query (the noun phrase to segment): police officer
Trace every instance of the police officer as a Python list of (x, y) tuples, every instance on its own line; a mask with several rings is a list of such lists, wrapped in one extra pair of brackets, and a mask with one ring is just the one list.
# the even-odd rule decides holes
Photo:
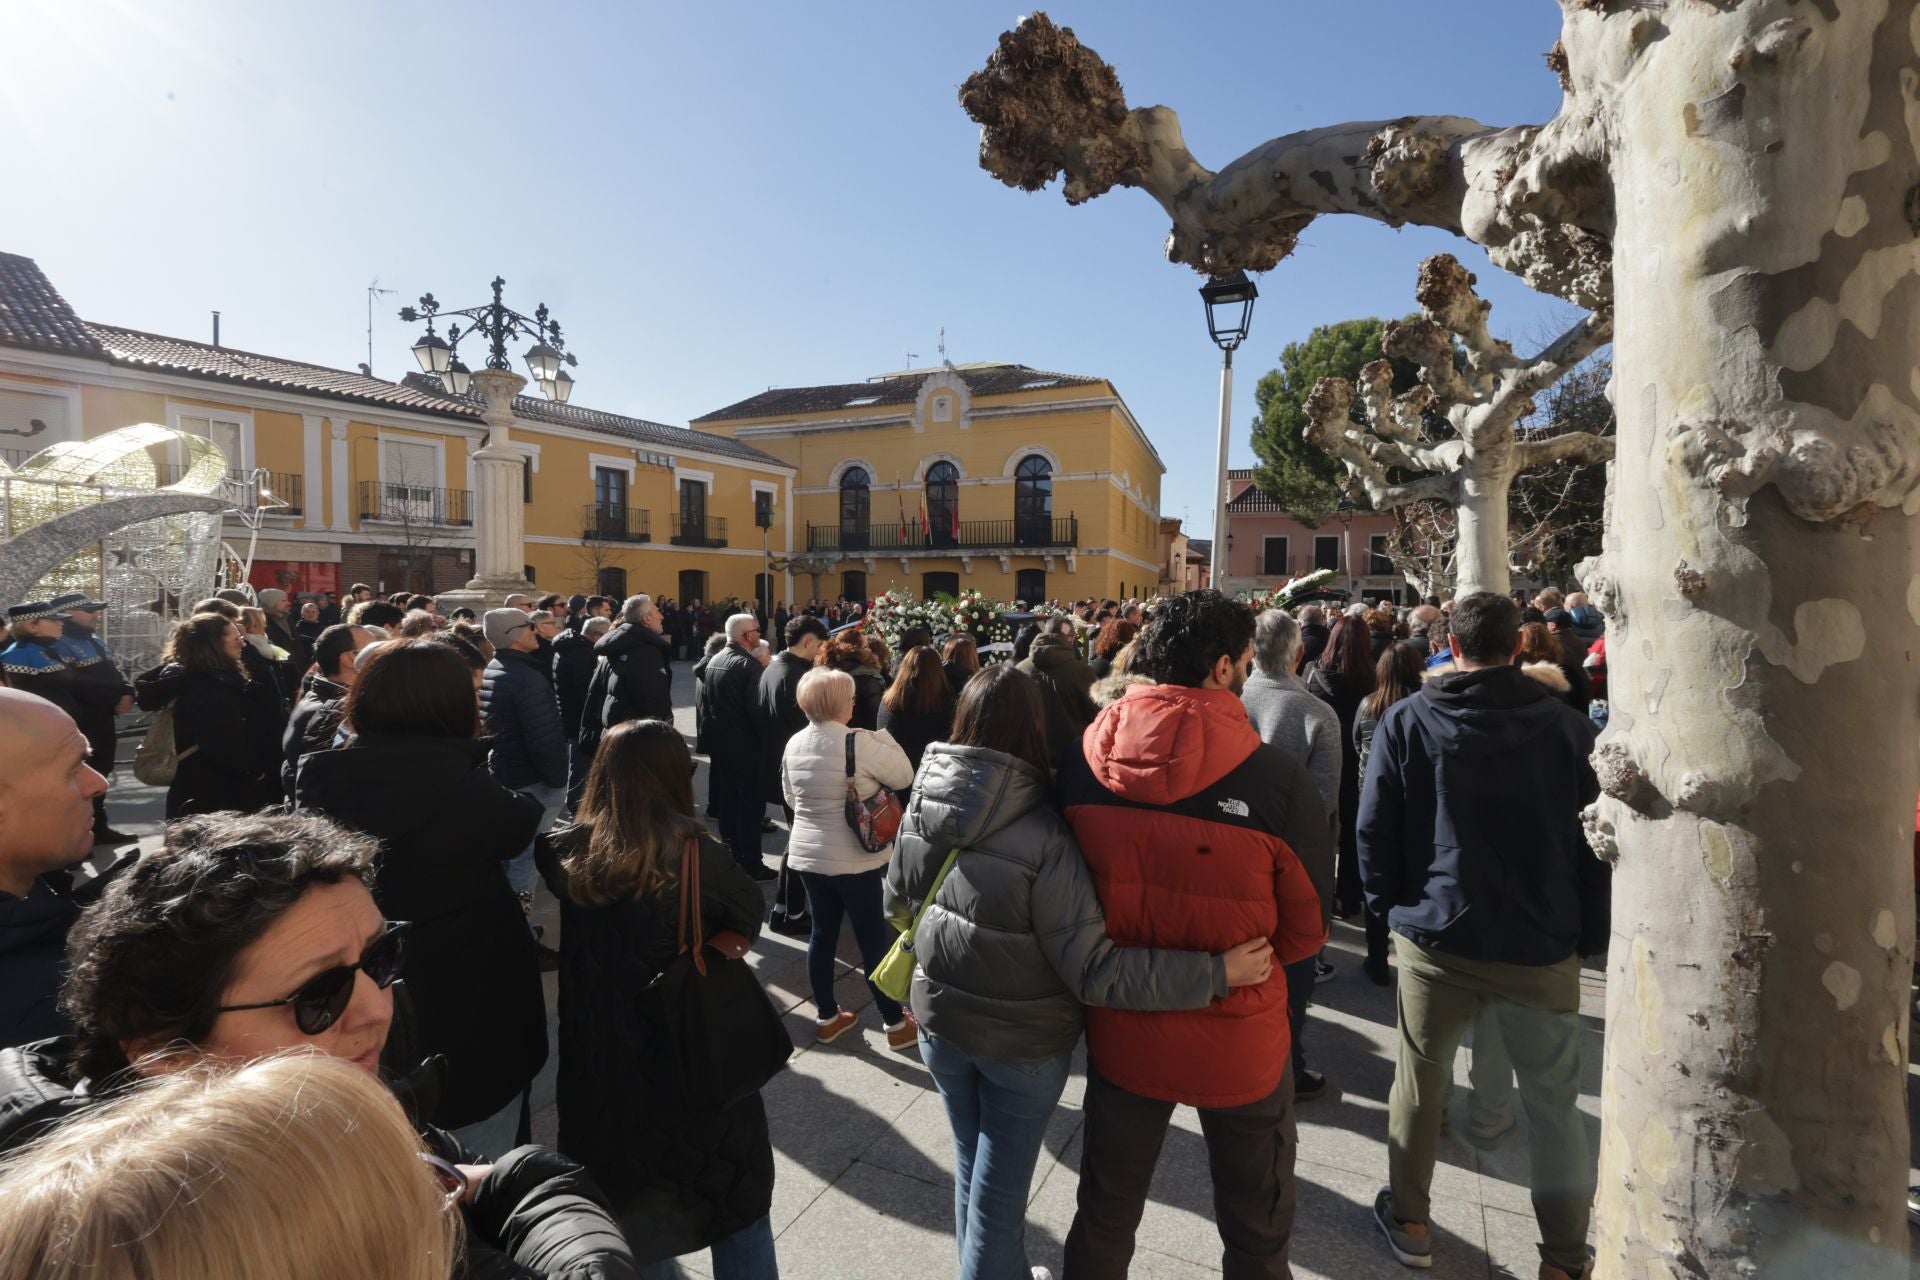
[[(111, 782), (117, 747), (116, 716), (132, 710), (134, 691), (116, 665), (105, 643), (98, 636), (106, 604), (76, 593), (54, 598), (50, 607), (66, 616), (60, 637), (53, 652), (65, 662), (75, 677), (75, 696), (80, 709), (75, 719), (90, 745), (90, 766)], [(95, 843), (123, 842), (134, 839), (109, 827), (103, 795), (94, 797)]]
[(11, 687), (34, 694), (53, 703), (78, 721), (80, 715), (76, 676), (55, 650), (66, 616), (54, 609), (49, 601), (36, 601), (13, 606), (8, 609), (9, 644), (0, 651), (0, 668)]

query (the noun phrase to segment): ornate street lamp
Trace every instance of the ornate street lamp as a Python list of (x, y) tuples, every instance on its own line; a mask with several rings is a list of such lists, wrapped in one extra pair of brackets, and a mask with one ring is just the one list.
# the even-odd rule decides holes
[(1225, 591), (1230, 540), (1226, 524), (1230, 485), (1228, 480), (1233, 351), (1247, 338), (1257, 288), (1242, 270), (1230, 276), (1214, 278), (1199, 289), (1206, 311), (1210, 337), (1223, 351), (1219, 417), (1218, 463), (1218, 490), (1212, 543), (1211, 568), (1212, 587)]
[[(488, 305), (445, 312), (430, 292), (420, 297), (418, 306), (402, 307), (398, 316), (409, 324), (425, 319), (428, 330), (412, 348), (423, 372), (438, 376), (450, 394), (465, 395), (471, 384), (471, 371), (456, 357), (460, 339), (479, 333), (488, 343), (487, 368), (511, 370), (507, 343), (525, 336), (535, 340), (523, 357), (534, 380), (549, 399), (564, 403), (570, 394), (573, 380), (563, 366), (577, 366), (576, 356), (565, 351), (560, 324), (551, 318), (543, 302), (531, 318), (506, 307), (502, 301), (503, 277), (492, 280), (493, 301)], [(459, 316), (472, 322), (465, 331), (453, 324), (444, 340), (434, 333), (435, 319), (442, 316)]]

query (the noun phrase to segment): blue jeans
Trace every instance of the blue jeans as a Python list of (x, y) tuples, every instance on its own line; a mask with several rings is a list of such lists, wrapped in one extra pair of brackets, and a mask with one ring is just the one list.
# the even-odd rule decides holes
[[(516, 789), (519, 794), (530, 797), (542, 805), (542, 815), (535, 835), (547, 833), (552, 827), (566, 803), (566, 788), (562, 786), (549, 786), (542, 783)], [(506, 862), (505, 867), (508, 880), (515, 893), (524, 896), (532, 893), (538, 881), (538, 872), (534, 860), (534, 846), (531, 841), (524, 851)]]
[[(886, 955), (896, 936), (885, 917), (882, 900), (885, 866), (850, 876), (802, 871), (812, 923), (806, 967), (821, 1022), (837, 1017), (839, 1009), (833, 989), (835, 960), (843, 919), (851, 923), (866, 972), (870, 974)], [(868, 983), (886, 1026), (898, 1025), (904, 1015), (900, 1004)]]
[[(769, 1217), (763, 1217), (732, 1235), (715, 1242), (708, 1249), (714, 1280), (777, 1280), (779, 1275), (773, 1234)], [(672, 1258), (656, 1262), (638, 1264), (638, 1273), (643, 1280), (681, 1280), (686, 1274)]]
[(955, 1148), (955, 1224), (961, 1280), (1026, 1280), (1031, 1270), (1024, 1244), (1025, 1212), (1029, 1189), (1049, 1119), (1063, 1091), (1070, 1069), (1070, 1052), (1036, 1062), (1012, 1062), (976, 1057), (921, 1029), (920, 1053), (945, 1102)]
[(736, 862), (751, 873), (763, 869), (761, 824), (766, 812), (758, 774), (754, 769), (737, 770), (715, 765), (710, 768), (709, 787), (718, 816), (721, 838), (732, 849)]

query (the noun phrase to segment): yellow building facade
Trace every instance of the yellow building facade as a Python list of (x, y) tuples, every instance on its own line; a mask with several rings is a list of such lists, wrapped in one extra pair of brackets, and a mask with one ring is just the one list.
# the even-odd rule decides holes
[[(473, 573), (473, 455), (488, 439), (478, 400), (450, 395), (419, 374), (398, 381), (81, 320), (30, 259), (0, 253), (0, 460), (15, 464), (55, 441), (91, 438), (134, 423), (155, 422), (215, 440), (235, 475), (258, 476), (265, 515), (257, 538), (236, 519), (223, 532), (238, 556), (254, 545), (252, 585), (338, 593), (359, 581), (381, 590), (441, 591), (463, 585)], [(790, 555), (794, 469), (776, 456), (742, 443), (647, 420), (520, 396), (508, 442), (524, 456), (525, 571), (541, 590), (618, 595), (639, 591), (683, 599), (751, 598), (763, 587), (777, 600), (787, 591), (783, 575), (761, 584), (763, 555), (782, 562)], [(770, 529), (757, 528), (756, 508), (770, 511)]]
[(1003, 600), (1039, 601), (1152, 595), (1157, 586), (1161, 548), (1159, 506), (1164, 464), (1112, 383), (1103, 378), (1052, 373), (1014, 364), (987, 362), (881, 375), (862, 382), (769, 390), (697, 418), (693, 429), (761, 450), (793, 468), (794, 554), (801, 567), (793, 590), (808, 596), (865, 598), (893, 588), (924, 596), (973, 588)]

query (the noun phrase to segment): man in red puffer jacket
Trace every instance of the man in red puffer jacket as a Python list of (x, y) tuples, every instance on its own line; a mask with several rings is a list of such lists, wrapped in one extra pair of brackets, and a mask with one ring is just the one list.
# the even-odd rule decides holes
[(1252, 660), (1253, 617), (1249, 608), (1212, 591), (1188, 592), (1159, 607), (1138, 639), (1132, 670), (1156, 682), (1131, 688), (1097, 717), (1061, 770), (1058, 793), (1104, 908), (1108, 933), (1119, 945), (1217, 951), (1262, 934), (1272, 939), (1276, 976), (1202, 1009), (1176, 1012), (1088, 1009), (1089, 1065), (1078, 1211), (1066, 1244), (1066, 1275), (1072, 1280), (1124, 1277), (1166, 1129), (1176, 1103), (1197, 1107), (1209, 1153), (1225, 1274), (1234, 1277), (1288, 1277), (1296, 1147), (1287, 988), (1281, 966), (1313, 956), (1326, 940), (1335, 856), (1331, 828), (1317, 789), (1303, 766), (1254, 732), (1239, 697)]

